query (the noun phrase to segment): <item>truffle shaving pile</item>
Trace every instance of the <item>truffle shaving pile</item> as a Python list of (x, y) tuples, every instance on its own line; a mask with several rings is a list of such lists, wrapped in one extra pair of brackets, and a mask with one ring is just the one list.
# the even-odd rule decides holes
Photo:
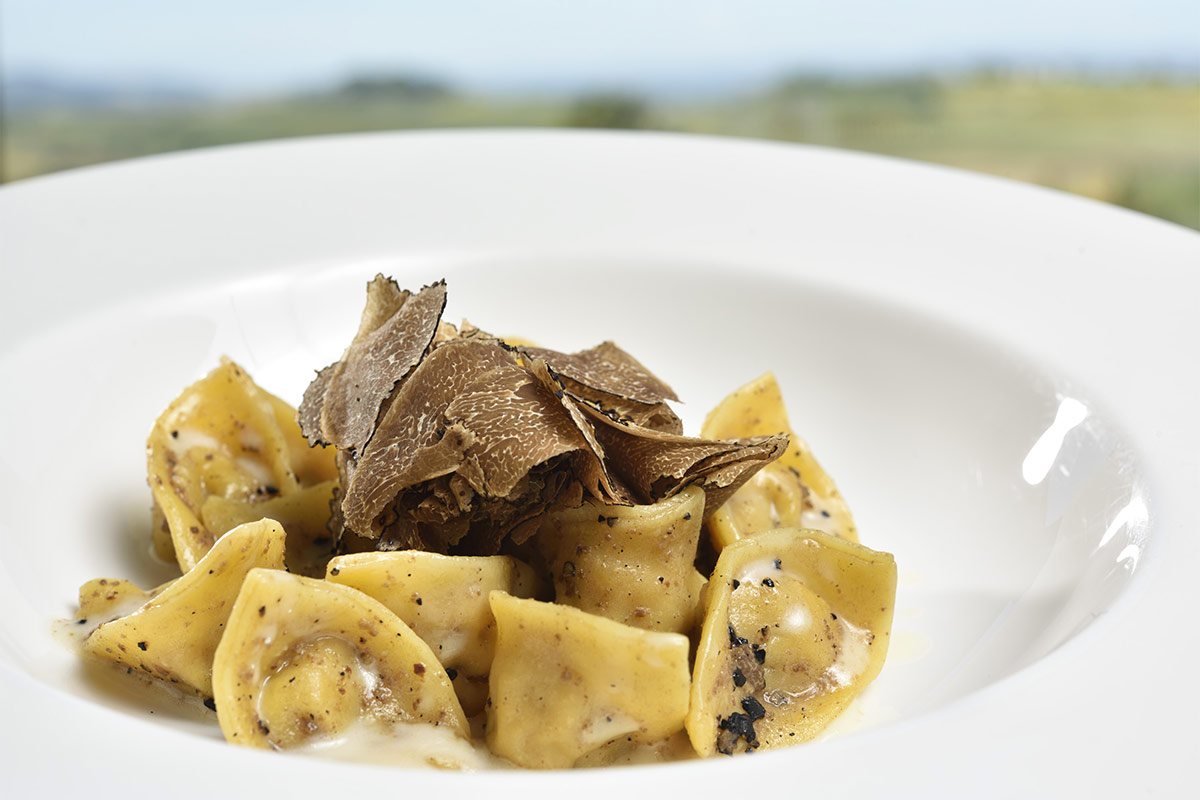
[(780, 456), (789, 444), (785, 434), (730, 441), (683, 437), (679, 419), (665, 402), (678, 399), (669, 387), (611, 341), (572, 355), (535, 347), (514, 346), (464, 323), (460, 329), (440, 320), (446, 301), (446, 285), (441, 281), (414, 293), (403, 290), (392, 280), (379, 275), (367, 286), (367, 303), (358, 332), (340, 360), (320, 371), (305, 393), (298, 417), (309, 444), (336, 446), (342, 489), (334, 508), (335, 536), (353, 535), (380, 549), (419, 549), (443, 553), (495, 554), (507, 540), (519, 546), (537, 530), (536, 518), (549, 510), (580, 505), (586, 497), (621, 505), (657, 502), (695, 483), (707, 493), (706, 509), (715, 510), (757, 470)]

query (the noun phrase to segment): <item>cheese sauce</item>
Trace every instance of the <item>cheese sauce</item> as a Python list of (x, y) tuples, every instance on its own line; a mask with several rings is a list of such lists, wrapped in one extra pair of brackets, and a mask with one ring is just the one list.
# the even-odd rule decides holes
[(305, 744), (285, 751), (292, 754), (307, 755), (342, 761), (414, 768), (431, 768), (453, 770), (513, 769), (513, 764), (490, 754), (481, 740), (477, 738), (469, 742), (456, 735), (450, 728), (417, 723), (399, 723), (387, 727), (361, 722), (331, 738), (313, 739)]

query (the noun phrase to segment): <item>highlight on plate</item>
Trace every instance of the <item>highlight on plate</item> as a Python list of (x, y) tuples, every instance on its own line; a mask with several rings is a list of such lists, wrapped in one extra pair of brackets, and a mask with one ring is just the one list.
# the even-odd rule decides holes
[(778, 386), (770, 373), (733, 392), (710, 413), (698, 437), (687, 436), (667, 401), (678, 400), (670, 387), (612, 341), (570, 355), (444, 321), (445, 282), (412, 292), (379, 275), (369, 283), (360, 327), (339, 361), (318, 371), (297, 410), (261, 388), (229, 359), (182, 392), (155, 422), (147, 444), (155, 552), (179, 563), (180, 578), (148, 591), (116, 578), (91, 580), (80, 589), (79, 625), (85, 627), (84, 655), (204, 700), (228, 742), (251, 747), (329, 753), (362, 741), (382, 757), (447, 768), (490, 766), (571, 768), (736, 754), (811, 741), (880, 671), (887, 651), (896, 586), (894, 558), (861, 545), (847, 504), (804, 442), (791, 431)]

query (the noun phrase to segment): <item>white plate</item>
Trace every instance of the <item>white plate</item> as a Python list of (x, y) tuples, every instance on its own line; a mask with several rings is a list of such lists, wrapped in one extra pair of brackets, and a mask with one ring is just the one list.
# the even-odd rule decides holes
[[(0, 422), (5, 432), (0, 478), (6, 512), (0, 524), (0, 695), (5, 786), (56, 794), (135, 783), (193, 796), (234, 793), (448, 790), (610, 796), (639, 789), (770, 793), (789, 786), (824, 795), (899, 791), (947, 796), (1098, 791), (1105, 795), (1182, 787), (1197, 748), (1196, 603), (1200, 298), (1200, 235), (1144, 217), (1023, 185), (880, 158), (792, 146), (673, 136), (543, 132), (449, 132), (297, 140), (148, 159), (34, 180), (0, 189)], [(881, 677), (831, 738), (800, 748), (679, 765), (570, 774), (414, 774), (226, 747), (211, 728), (96, 685), (49, 633), (85, 579), (108, 574), (152, 582), (142, 442), (152, 420), (178, 390), (229, 353), (267, 387), (295, 401), (314, 369), (336, 357), (356, 326), (365, 280), (379, 270), (415, 287), (444, 276), (450, 281), (450, 316), (568, 350), (614, 337), (676, 387), (690, 431), (722, 394), (769, 368), (779, 375), (796, 425), (840, 484), (856, 513), (864, 543), (896, 553), (901, 579), (892, 656)]]

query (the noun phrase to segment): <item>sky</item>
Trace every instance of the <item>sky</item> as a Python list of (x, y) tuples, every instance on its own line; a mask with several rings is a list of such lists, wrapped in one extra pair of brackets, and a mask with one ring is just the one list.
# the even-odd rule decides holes
[(1200, 2), (1189, 0), (745, 0), (730, 3), (707, 0), (431, 0), (427, 2), (368, 0), (211, 0), (189, 3), (157, 0), (0, 0), (0, 65), (6, 75), (37, 73), (95, 81), (183, 83), (218, 92), (264, 92), (332, 83), (351, 75), (413, 71), (484, 89), (616, 86), (653, 90), (695, 84), (748, 83), (789, 71), (883, 72), (959, 68), (987, 62), (1034, 67), (1111, 69), (1167, 66), (1200, 73)]

